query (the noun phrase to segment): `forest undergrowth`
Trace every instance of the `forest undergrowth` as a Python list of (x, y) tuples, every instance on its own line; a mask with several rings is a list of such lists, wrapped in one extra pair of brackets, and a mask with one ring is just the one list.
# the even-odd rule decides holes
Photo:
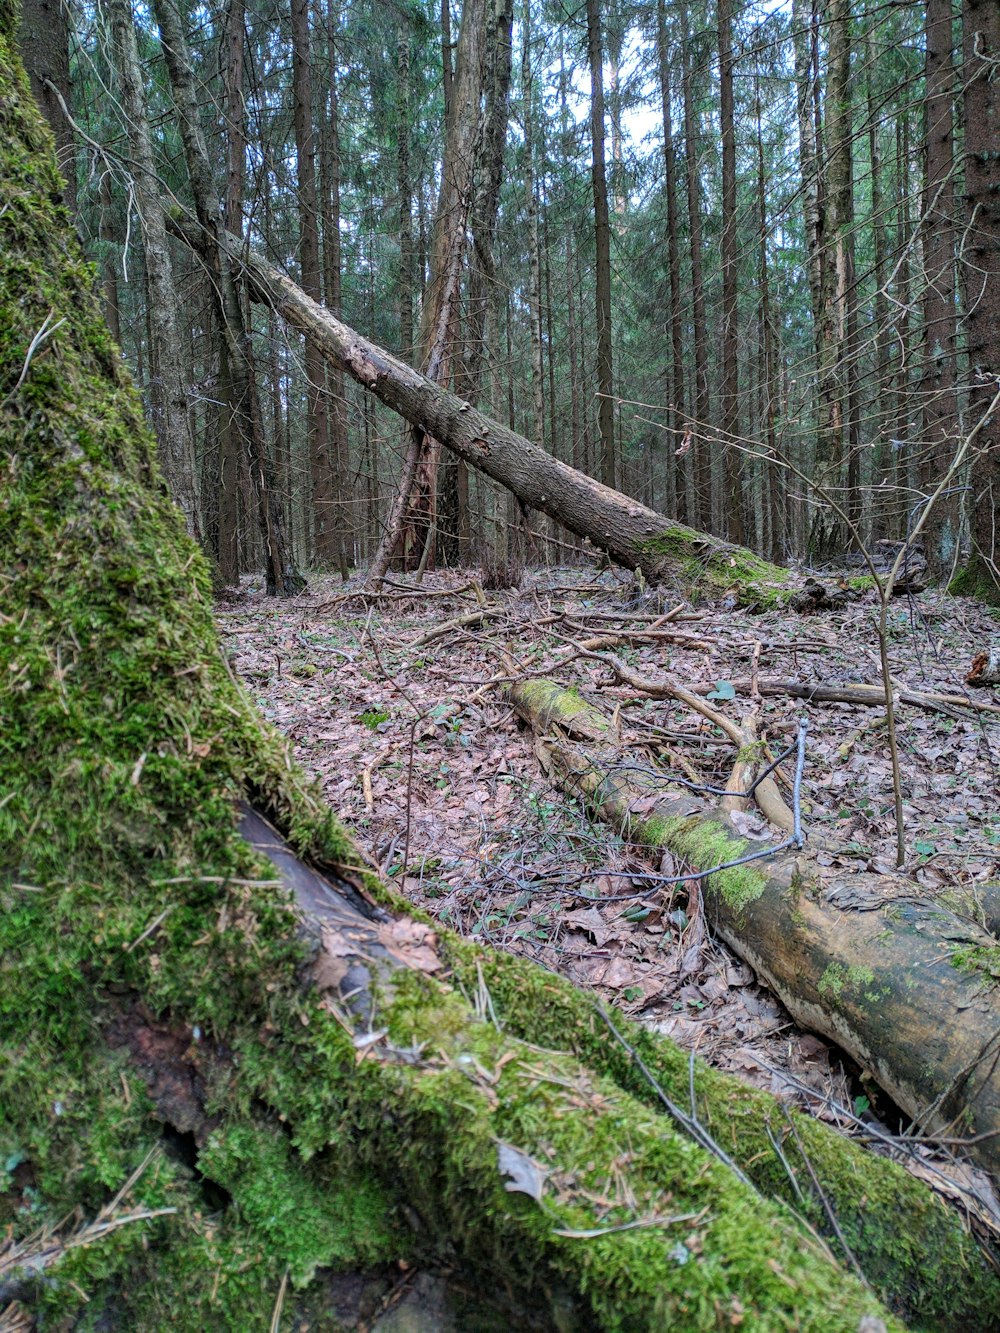
[[(613, 714), (624, 745), (691, 783), (724, 788), (736, 753), (716, 727), (677, 701), (642, 697), (610, 669), (604, 648), (643, 680), (670, 677), (738, 721), (750, 711), (774, 755), (794, 742), (801, 717), (809, 721), (802, 801), (803, 828), (836, 849), (815, 852), (821, 865), (890, 872), (895, 866), (894, 798), (884, 707), (807, 700), (769, 691), (776, 681), (824, 687), (881, 683), (874, 593), (814, 616), (697, 606), (642, 588), (620, 571), (567, 567), (531, 571), (519, 591), (484, 593), (467, 570), (390, 578), (377, 598), (358, 584), (317, 580), (296, 600), (276, 603), (251, 581), (218, 602), (217, 618), (227, 653), (264, 715), (281, 729), (367, 857), (413, 901), (447, 926), (555, 969), (711, 1062), (843, 1129), (889, 1142), (906, 1129), (897, 1110), (828, 1042), (800, 1029), (744, 962), (703, 928), (696, 895), (649, 878), (685, 872), (668, 854), (662, 863), (597, 823), (549, 783), (536, 760), (532, 738), (505, 699), (504, 685), (523, 676), (555, 677)], [(961, 894), (974, 911), (978, 888), (1000, 877), (1000, 711), (994, 691), (965, 686), (973, 655), (996, 635), (996, 621), (979, 603), (931, 591), (893, 601), (887, 626), (893, 688), (966, 698), (969, 705), (897, 706), (907, 863), (915, 897)], [(954, 1161), (947, 1168), (967, 1199), (970, 1186), (1000, 1230), (1000, 1206), (983, 1176)], [(737, 816), (743, 835), (763, 846), (786, 835), (752, 811)], [(931, 1150), (913, 1145), (905, 1152), (910, 1169), (922, 1175)], [(940, 1159), (928, 1177), (941, 1187)], [(778, 771), (787, 796), (792, 775)]]

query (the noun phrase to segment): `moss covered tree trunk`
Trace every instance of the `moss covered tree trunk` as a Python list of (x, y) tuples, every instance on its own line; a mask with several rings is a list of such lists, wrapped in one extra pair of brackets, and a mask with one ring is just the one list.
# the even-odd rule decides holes
[[(780, 997), (797, 1022), (830, 1038), (856, 1058), (924, 1133), (968, 1139), (968, 1151), (1000, 1180), (1000, 1008), (994, 979), (1000, 972), (1000, 943), (988, 932), (915, 895), (913, 883), (903, 876), (821, 870), (809, 856), (791, 847), (749, 864), (731, 865), (756, 849), (739, 833), (727, 811), (661, 777), (650, 776), (640, 757), (621, 754), (611, 722), (576, 693), (548, 680), (520, 682), (510, 693), (516, 709), (545, 740), (542, 753), (554, 780), (642, 844), (681, 855), (696, 871), (730, 865), (701, 881), (707, 921)], [(587, 736), (585, 745), (567, 738)]]
[[(866, 1315), (903, 1327), (856, 1275), (840, 1266), (788, 1206), (787, 1157), (763, 1147), (795, 1122), (826, 1200), (797, 1187), (795, 1205), (815, 1227), (833, 1199), (844, 1239), (887, 1305), (925, 1326), (996, 1327), (997, 1283), (957, 1219), (916, 1180), (750, 1091), (616, 1021), (625, 1048), (591, 1003), (560, 981), (512, 959), (492, 958), (399, 912), (403, 905), (359, 871), (349, 842), (229, 675), (213, 633), (207, 569), (166, 492), (136, 396), (107, 333), (59, 197), (51, 143), (13, 53), (10, 0), (0, 0), (0, 706), (0, 1217), (0, 1291), (30, 1299), (50, 1326), (250, 1330), (337, 1325), (330, 1273), (435, 1263), (467, 1274), (466, 1289), (498, 1293), (491, 1324), (608, 1329), (708, 1328), (741, 1321), (757, 1329), (855, 1330)], [(44, 1281), (26, 1268), (39, 1227), (48, 1228)], [(239, 810), (248, 797), (284, 834)]]

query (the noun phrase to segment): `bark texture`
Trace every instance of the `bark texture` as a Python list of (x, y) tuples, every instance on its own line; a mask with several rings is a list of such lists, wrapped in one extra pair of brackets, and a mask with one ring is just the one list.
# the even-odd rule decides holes
[[(1000, 965), (1000, 946), (995, 938), (930, 901), (914, 897), (912, 882), (902, 876), (820, 871), (807, 855), (790, 849), (765, 860), (718, 872), (701, 881), (704, 906), (712, 927), (773, 989), (799, 1023), (832, 1039), (867, 1069), (923, 1132), (969, 1137), (968, 1151), (1000, 1179), (1000, 1004), (991, 976)], [(728, 812), (663, 780), (635, 778), (636, 763), (614, 747), (612, 727), (602, 713), (551, 681), (532, 681), (514, 686), (510, 697), (523, 718), (544, 738), (557, 726), (562, 734), (543, 742), (539, 755), (556, 781), (639, 842), (679, 854), (697, 870), (733, 862), (756, 848), (740, 835)], [(591, 738), (586, 747), (564, 738), (574, 734)]]

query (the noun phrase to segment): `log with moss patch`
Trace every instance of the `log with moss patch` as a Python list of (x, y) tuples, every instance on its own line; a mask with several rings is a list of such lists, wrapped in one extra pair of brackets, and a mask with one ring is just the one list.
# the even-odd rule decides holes
[[(47, 1324), (78, 1317), (120, 1328), (268, 1329), (285, 1292), (285, 1315), (333, 1326), (322, 1271), (433, 1261), (464, 1269), (548, 1326), (623, 1328), (706, 1327), (740, 1318), (758, 1328), (855, 1329), (877, 1299), (827, 1256), (781, 1202), (761, 1197), (607, 1068), (590, 1070), (560, 1044), (567, 991), (550, 1028), (526, 1005), (522, 1041), (467, 1002), (482, 972), (468, 945), (446, 939), (452, 980), (442, 979), (429, 931), (389, 916), (395, 900), (360, 872), (352, 845), (228, 674), (213, 632), (207, 571), (166, 494), (136, 396), (98, 314), (91, 282), (61, 208), (51, 146), (11, 47), (11, 8), (0, 3), (0, 624), (0, 1222), (20, 1237), (71, 1213), (94, 1219), (138, 1169), (125, 1198), (130, 1222), (65, 1249), (33, 1296)], [(947, 1265), (934, 1289), (970, 1327), (991, 1327), (991, 1275), (927, 1193), (926, 1225)], [(901, 1250), (872, 1280), (919, 1323), (942, 1322), (912, 1253)], [(237, 826), (236, 804), (247, 795), (279, 825), (292, 850)]]
[[(798, 1022), (833, 1039), (856, 1059), (924, 1131), (968, 1140), (968, 1151), (1000, 1179), (1000, 1006), (995, 979), (1000, 972), (1000, 943), (987, 932), (914, 893), (914, 884), (902, 876), (820, 870), (810, 857), (792, 850), (708, 875), (701, 886), (709, 923), (779, 996)], [(646, 776), (649, 768), (622, 754), (608, 719), (579, 695), (549, 680), (519, 682), (510, 692), (516, 709), (545, 740), (541, 753), (555, 781), (638, 841), (680, 855), (698, 871), (735, 862), (753, 849), (726, 812), (664, 777)], [(569, 738), (575, 734), (586, 737), (584, 745)]]

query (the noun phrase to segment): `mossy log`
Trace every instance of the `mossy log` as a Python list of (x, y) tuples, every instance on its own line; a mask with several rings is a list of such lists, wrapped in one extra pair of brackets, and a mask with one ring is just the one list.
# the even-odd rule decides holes
[[(864, 1067), (923, 1131), (967, 1140), (968, 1152), (1000, 1180), (1000, 945), (994, 936), (914, 893), (915, 885), (903, 876), (821, 870), (808, 855), (790, 850), (707, 876), (701, 884), (709, 924), (780, 997), (797, 1022), (834, 1040)], [(740, 835), (728, 811), (662, 778), (641, 774), (648, 767), (622, 754), (609, 720), (577, 693), (549, 680), (520, 682), (510, 689), (515, 708), (542, 738), (540, 756), (559, 786), (584, 798), (589, 807), (645, 845), (679, 854), (697, 871), (736, 861), (758, 847)]]
[[(20, 1240), (69, 1216), (99, 1219), (120, 1190), (124, 1214), (70, 1237), (32, 1291), (46, 1323), (151, 1330), (268, 1329), (294, 1317), (335, 1328), (321, 1272), (401, 1262), (458, 1266), (531, 1313), (539, 1327), (712, 1328), (741, 1321), (757, 1329), (853, 1330), (881, 1310), (874, 1294), (833, 1260), (783, 1203), (780, 1183), (763, 1195), (671, 1123), (620, 1048), (612, 1051), (591, 1004), (563, 983), (392, 914), (403, 906), (359, 869), (352, 845), (230, 676), (213, 632), (208, 571), (166, 493), (137, 396), (109, 339), (60, 200), (52, 148), (11, 46), (12, 8), (0, 0), (0, 714), (0, 1223)], [(856, 1202), (848, 1233), (879, 1291), (918, 1326), (996, 1328), (996, 1283), (969, 1238), (932, 1194), (885, 1161), (868, 1164), (847, 1144), (845, 1160), (879, 1204), (866, 1218)], [(730, 1135), (742, 1117), (759, 1143), (773, 1102), (697, 1067), (697, 1112)], [(665, 1089), (684, 1057), (625, 1028)], [(247, 797), (283, 831), (279, 838), (238, 808)], [(827, 1169), (822, 1133), (804, 1126), (805, 1142)], [(887, 1221), (886, 1193), (900, 1198), (898, 1238)]]

